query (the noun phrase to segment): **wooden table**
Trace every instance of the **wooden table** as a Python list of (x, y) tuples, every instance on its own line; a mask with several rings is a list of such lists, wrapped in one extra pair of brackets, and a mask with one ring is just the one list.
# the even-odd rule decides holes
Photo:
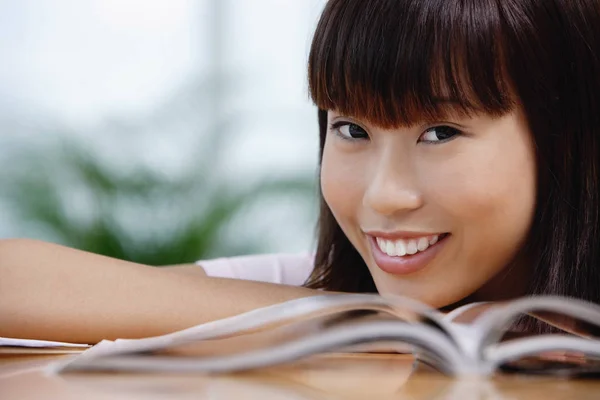
[(19, 355), (0, 355), (0, 400), (53, 399), (109, 399), (113, 400), (126, 399), (283, 399), (295, 400), (316, 399), (377, 399), (486, 400), (541, 399), (545, 400), (566, 399), (584, 400), (600, 399), (600, 380), (563, 380), (554, 378), (510, 375), (500, 376), (490, 380), (478, 379), (453, 380), (429, 370), (414, 370), (412, 357), (404, 355), (373, 354), (365, 355), (340, 354), (315, 358), (297, 364), (242, 374), (209, 376), (198, 374), (144, 374), (74, 373), (62, 375), (46, 374), (43, 367), (69, 356)]

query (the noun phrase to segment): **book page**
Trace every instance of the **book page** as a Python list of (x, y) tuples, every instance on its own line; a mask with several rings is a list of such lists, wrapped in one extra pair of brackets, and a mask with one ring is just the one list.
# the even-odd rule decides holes
[[(484, 332), (485, 342), (481, 345), (487, 345), (496, 343), (500, 340), (507, 330), (516, 325), (525, 317), (533, 318), (555, 329), (546, 329), (550, 331), (568, 333), (578, 336), (582, 336), (590, 338), (594, 337), (599, 328), (600, 322), (600, 306), (577, 299), (555, 296), (531, 296), (507, 302), (501, 303), (499, 307), (494, 307), (480, 316), (474, 323)], [(530, 332), (535, 334), (538, 332)]]
[(503, 303), (501, 307), (495, 308), (484, 314), (476, 321), (484, 334), (479, 348), (487, 362), (506, 371), (550, 374), (555, 373), (567, 376), (600, 373), (600, 341), (597, 336), (600, 319), (600, 309), (598, 305), (575, 299), (552, 296), (534, 296)]
[(375, 311), (391, 315), (396, 320), (415, 323), (430, 319), (441, 319), (440, 314), (425, 305), (411, 299), (399, 298), (388, 299), (377, 295), (361, 294), (346, 294), (342, 295), (323, 295), (294, 300), (254, 310), (227, 318), (198, 325), (184, 330), (161, 336), (138, 339), (118, 339), (113, 342), (98, 345), (81, 355), (87, 357), (101, 357), (110, 355), (154, 351), (192, 342), (221, 339), (275, 329), (284, 326), (325, 316), (340, 315), (345, 312), (354, 311)]
[(26, 339), (10, 338), (0, 337), (0, 347), (16, 347), (39, 348), (61, 347), (78, 348), (87, 348), (91, 346), (87, 344), (82, 344), (62, 342), (39, 340)]
[(419, 347), (422, 354), (445, 369), (464, 364), (462, 358), (444, 326), (447, 325), (438, 312), (411, 299), (397, 298), (390, 299), (375, 295), (357, 294), (326, 295), (294, 300), (225, 319), (211, 322), (164, 336), (134, 340), (122, 340), (98, 345), (61, 367), (57, 371), (73, 369), (128, 369), (187, 370), (222, 371), (248, 368), (288, 361), (320, 352), (347, 350), (352, 348), (366, 351), (388, 347), (389, 351), (404, 352), (415, 346)]

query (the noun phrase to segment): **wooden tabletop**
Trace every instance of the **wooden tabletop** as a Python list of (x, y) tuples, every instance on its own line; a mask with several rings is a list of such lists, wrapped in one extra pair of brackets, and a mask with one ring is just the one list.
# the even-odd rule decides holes
[(48, 374), (44, 368), (51, 363), (62, 360), (70, 356), (27, 355), (5, 354), (0, 356), (0, 399), (66, 399), (114, 399), (283, 399), (297, 400), (314, 399), (341, 399), (462, 400), (540, 399), (544, 400), (567, 399), (587, 400), (600, 399), (600, 380), (567, 380), (548, 377), (505, 375), (489, 379), (473, 379), (453, 380), (430, 370), (413, 368), (413, 360), (411, 356), (382, 354), (357, 355), (345, 354), (316, 357), (293, 365), (234, 375), (173, 374), (75, 373), (60, 375)]

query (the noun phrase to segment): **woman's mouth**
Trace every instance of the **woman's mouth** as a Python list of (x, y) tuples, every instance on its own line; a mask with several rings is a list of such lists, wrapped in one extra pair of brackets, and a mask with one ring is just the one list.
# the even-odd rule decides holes
[(389, 238), (376, 235), (368, 235), (369, 242), (371, 247), (374, 260), (379, 267), (385, 272), (393, 274), (409, 274), (420, 270), (426, 267), (443, 247), (451, 234), (447, 233), (439, 234), (418, 236), (401, 238)]

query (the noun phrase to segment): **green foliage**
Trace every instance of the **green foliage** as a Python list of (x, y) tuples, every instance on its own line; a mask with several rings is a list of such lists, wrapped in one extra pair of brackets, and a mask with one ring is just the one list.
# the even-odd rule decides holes
[(189, 172), (177, 177), (166, 176), (144, 166), (129, 172), (119, 171), (77, 146), (64, 143), (35, 154), (31, 153), (11, 168), (5, 169), (1, 198), (30, 232), (43, 232), (42, 238), (91, 252), (150, 265), (172, 265), (217, 256), (227, 256), (260, 252), (265, 248), (257, 233), (241, 239), (225, 236), (226, 229), (234, 218), (262, 199), (282, 196), (293, 199), (301, 207), (310, 207), (314, 201), (315, 183), (313, 177), (305, 176), (265, 179), (254, 183), (229, 181), (210, 175), (219, 152), (208, 152)]
[[(76, 140), (82, 134), (74, 133), (66, 135), (54, 125), (44, 126), (38, 121), (30, 140), (21, 132), (9, 132), (24, 149), (4, 147), (0, 155), (3, 159), (0, 171), (0, 208), (8, 209), (19, 228), (19, 236), (38, 238), (113, 257), (153, 265), (172, 265), (213, 257), (257, 253), (265, 250), (264, 232), (254, 231), (257, 227), (243, 226), (245, 233), (232, 232), (233, 223), (253, 207), (272, 198), (294, 203), (295, 212), (316, 215), (316, 182), (311, 173), (285, 177), (271, 172), (270, 178), (254, 181), (232, 178), (227, 164), (228, 146), (235, 144), (240, 128), (258, 118), (256, 113), (232, 112), (228, 102), (242, 84), (239, 77), (213, 75), (186, 82), (162, 104), (145, 115), (132, 116), (106, 123), (85, 136), (105, 139), (110, 145), (102, 151), (95, 145)], [(163, 173), (150, 163), (143, 163), (143, 145), (160, 146), (151, 142), (152, 133), (161, 139), (176, 143), (182, 160), (193, 159), (181, 173)], [(270, 110), (263, 118), (280, 118), (289, 123), (285, 110)], [(125, 163), (118, 161), (117, 150), (121, 152)], [(58, 138), (46, 143), (38, 138)]]

